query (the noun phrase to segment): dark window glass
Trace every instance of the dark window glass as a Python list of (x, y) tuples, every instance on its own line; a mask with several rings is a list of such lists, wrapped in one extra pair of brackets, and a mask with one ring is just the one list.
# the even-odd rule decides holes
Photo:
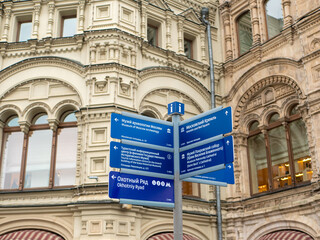
[(250, 13), (249, 11), (244, 14), (238, 19), (238, 33), (239, 45), (239, 49), (240, 55), (248, 51), (249, 51), (252, 46), (253, 41), (252, 38), (252, 33), (251, 18)]
[(184, 49), (185, 55), (189, 58), (193, 58), (192, 45), (192, 40), (184, 39)]
[(147, 37), (148, 43), (154, 46), (157, 46), (158, 44), (158, 28), (154, 26), (150, 25), (148, 25), (147, 30)]
[(268, 0), (265, 5), (266, 17), (267, 26), (268, 34), (268, 38), (271, 38), (279, 34), (283, 27), (283, 16), (282, 11), (281, 0)]
[(251, 171), (251, 179), (252, 189), (253, 193), (257, 193), (262, 192), (269, 190), (268, 177), (269, 179), (268, 172), (268, 167), (266, 151), (265, 144), (265, 140), (264, 136), (261, 132), (260, 134), (250, 137), (248, 139), (249, 159)]

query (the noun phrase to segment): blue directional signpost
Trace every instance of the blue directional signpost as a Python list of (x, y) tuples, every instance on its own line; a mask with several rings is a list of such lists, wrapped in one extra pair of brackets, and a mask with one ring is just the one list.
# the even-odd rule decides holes
[(125, 203), (151, 206), (174, 207), (174, 240), (182, 240), (182, 180), (193, 182), (224, 186), (234, 183), (233, 161), (234, 157), (232, 136), (223, 136), (232, 131), (232, 113), (231, 107), (223, 108), (216, 108), (194, 117), (180, 122), (180, 115), (184, 115), (184, 104), (177, 102), (168, 104), (168, 115), (172, 115), (172, 123), (135, 114), (125, 113), (120, 114), (112, 113), (111, 118), (111, 137), (119, 140), (122, 142), (110, 142), (110, 167), (121, 169), (120, 172), (111, 171), (109, 175), (109, 197), (119, 199), (121, 203)]
[(159, 176), (166, 178), (173, 179), (173, 153), (149, 148), (130, 145), (117, 142), (111, 142), (110, 147), (110, 166), (114, 168), (118, 168), (122, 169), (122, 172), (135, 173), (147, 176), (154, 176), (155, 172)]
[(183, 181), (193, 182), (197, 183), (213, 185), (222, 186), (227, 186), (227, 184), (234, 184), (234, 172), (233, 163), (227, 163), (225, 168), (220, 170), (215, 171), (204, 174), (199, 175), (188, 178), (183, 179)]
[(173, 180), (144, 176), (123, 173), (111, 171), (109, 174), (109, 198), (115, 198), (120, 199), (120, 203), (148, 205), (154, 206), (154, 204), (158, 206), (169, 207), (173, 207), (174, 198), (173, 185)]
[(194, 147), (184, 151), (180, 148), (180, 179), (182, 179), (214, 171), (225, 168), (225, 164), (228, 163), (233, 162), (233, 140), (232, 136), (229, 136), (225, 138), (220, 137), (221, 139), (195, 147)]
[(215, 136), (228, 133), (232, 131), (232, 120), (231, 107), (223, 108), (216, 108), (208, 111), (202, 114), (200, 114), (192, 118), (182, 121), (179, 128), (180, 136), (180, 147), (186, 146), (197, 142), (202, 141)]
[(111, 113), (111, 137), (118, 139), (124, 139), (144, 143), (157, 145), (167, 147), (173, 147), (173, 130), (172, 123), (135, 114), (131, 114), (127, 113), (121, 114)]

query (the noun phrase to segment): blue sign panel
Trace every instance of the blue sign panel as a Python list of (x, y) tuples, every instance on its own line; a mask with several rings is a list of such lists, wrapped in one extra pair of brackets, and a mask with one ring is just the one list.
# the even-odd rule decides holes
[(228, 107), (218, 111), (210, 111), (206, 114), (202, 117), (195, 117), (194, 116), (195, 120), (189, 119), (181, 122), (179, 129), (180, 143), (180, 147), (186, 146), (209, 138), (215, 136), (228, 133), (232, 131), (232, 116), (231, 107)]
[(220, 169), (224, 168), (226, 163), (233, 162), (233, 140), (232, 136), (228, 136), (228, 137), (209, 143), (193, 148), (180, 152), (180, 171), (181, 179)]
[(111, 113), (111, 138), (124, 139), (134, 141), (162, 146), (167, 147), (173, 147), (173, 127), (165, 124), (161, 124), (156, 122), (148, 121), (136, 118), (120, 115), (122, 114)]
[(226, 167), (227, 168), (216, 171), (200, 175), (185, 179), (183, 180), (185, 181), (196, 182), (200, 183), (204, 183), (214, 185), (219, 185), (219, 183), (234, 184), (234, 172), (233, 163), (228, 163), (227, 165), (226, 163)]
[(173, 180), (151, 177), (137, 175), (127, 174), (111, 171), (109, 174), (109, 197), (119, 199), (126, 199), (146, 201), (156, 202), (173, 203), (174, 201), (174, 185)]
[(116, 168), (123, 168), (154, 173), (167, 174), (173, 175), (173, 154), (169, 152), (152, 149), (141, 147), (124, 144), (112, 141), (110, 145), (110, 166)]
[(173, 103), (168, 104), (168, 115), (177, 114), (184, 115), (184, 104), (179, 102), (171, 102)]

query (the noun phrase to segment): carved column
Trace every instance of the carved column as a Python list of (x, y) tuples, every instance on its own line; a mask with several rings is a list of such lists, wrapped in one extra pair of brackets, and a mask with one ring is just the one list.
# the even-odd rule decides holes
[(5, 20), (4, 25), (3, 33), (1, 41), (3, 42), (7, 42), (8, 40), (8, 36), (10, 25), (11, 14), (12, 12), (11, 7), (11, 3), (10, 5), (6, 5), (4, 11)]
[(79, 11), (78, 22), (78, 33), (83, 33), (84, 29), (84, 21), (85, 17), (84, 13), (85, 7), (85, 0), (80, 0), (79, 2), (78, 13)]
[(231, 32), (230, 19), (230, 7), (229, 2), (225, 2), (220, 8), (221, 12), (222, 20), (224, 27), (224, 34), (225, 44), (226, 60), (227, 62), (233, 59), (232, 42)]
[(143, 39), (147, 39), (147, 35), (146, 31), (147, 27), (147, 4), (149, 4), (145, 1), (140, 1), (142, 2), (141, 11), (141, 36)]
[(291, 0), (282, 0), (282, 3), (284, 15), (284, 28), (288, 27), (288, 26), (292, 25), (292, 15), (291, 17), (290, 12)]
[(96, 60), (96, 47), (93, 43), (90, 47), (90, 60), (91, 62), (95, 62)]
[(39, 24), (39, 19), (41, 8), (41, 2), (38, 0), (34, 0), (34, 6), (33, 23), (33, 30), (31, 38), (33, 39), (37, 39), (38, 38)]
[(203, 62), (207, 62), (206, 45), (206, 28), (203, 24), (200, 28), (201, 28), (200, 40), (201, 48), (201, 61)]
[(184, 54), (184, 30), (183, 32), (184, 18), (182, 16), (178, 16), (178, 54)]
[(172, 48), (171, 36), (172, 26), (172, 19), (173, 13), (171, 11), (167, 11), (166, 14), (166, 48), (169, 50), (173, 49)]
[(257, 8), (257, 0), (251, 0), (250, 5), (251, 11), (251, 15), (252, 29), (253, 41), (252, 45), (254, 46), (260, 44), (261, 40), (261, 37), (259, 27), (258, 9)]
[(50, 1), (49, 0), (48, 7), (48, 19), (47, 32), (46, 36), (48, 37), (52, 37), (52, 31), (54, 19), (53, 20), (54, 8), (55, 10), (54, 0)]

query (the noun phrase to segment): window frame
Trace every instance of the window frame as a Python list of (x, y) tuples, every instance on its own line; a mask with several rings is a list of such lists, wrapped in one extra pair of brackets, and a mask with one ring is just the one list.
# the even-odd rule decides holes
[[(148, 44), (153, 45), (151, 46), (159, 47), (159, 26), (158, 26), (148, 23), (147, 26), (147, 40)], [(149, 41), (148, 34), (148, 29), (151, 28), (155, 30), (155, 44), (151, 44)]]
[[(58, 134), (59, 129), (70, 128), (77, 128), (77, 121), (71, 122), (60, 122), (57, 126), (55, 131), (50, 129), (49, 123), (47, 124), (34, 124), (35, 120), (31, 122), (34, 123), (30, 127), (28, 133), (23, 133), (22, 154), (21, 164), (20, 169), (20, 174), (18, 188), (12, 189), (4, 189), (0, 188), (0, 192), (6, 192), (27, 191), (42, 190), (51, 189), (49, 190), (56, 189), (61, 189), (73, 187), (75, 186), (75, 183), (72, 185), (55, 186), (56, 157), (57, 152), (57, 148)], [(52, 131), (51, 152), (50, 158), (49, 181), (47, 187), (31, 187), (29, 188), (25, 187), (25, 180), (27, 164), (27, 156), (29, 141), (29, 135), (30, 131), (36, 131), (39, 130), (50, 130)], [(11, 127), (5, 126), (3, 128), (3, 134), (13, 132), (21, 132), (20, 126), (15, 126)], [(0, 153), (0, 173), (1, 175), (2, 168), (3, 156), (5, 148), (5, 142), (2, 136), (2, 147)], [(44, 114), (37, 114), (33, 119), (39, 119), (37, 118)], [(68, 113), (63, 116), (68, 116), (71, 112)], [(8, 118), (12, 120), (12, 117)]]
[[(248, 139), (259, 134), (263, 134), (265, 144), (265, 148), (266, 152), (268, 177), (267, 182), (269, 186), (267, 191), (259, 192), (254, 193), (253, 189), (252, 174), (252, 169), (250, 160), (250, 156), (249, 143), (247, 145), (247, 158), (249, 170), (250, 188), (250, 192), (251, 196), (263, 195), (275, 192), (279, 192), (287, 189), (291, 189), (301, 185), (305, 185), (309, 184), (312, 180), (308, 180), (300, 182), (296, 182), (296, 171), (294, 165), (295, 161), (294, 160), (292, 145), (291, 132), (289, 128), (290, 123), (300, 119), (302, 120), (302, 117), (300, 113), (296, 113), (296, 114), (282, 118), (280, 118), (276, 121), (265, 126), (256, 129), (248, 133), (247, 139)], [(292, 184), (284, 187), (274, 188), (272, 178), (272, 166), (273, 168), (271, 157), (271, 153), (270, 142), (268, 132), (272, 129), (282, 126), (284, 124), (286, 142), (288, 154), (288, 159), (290, 166), (290, 172)], [(256, 121), (252, 121), (249, 127)], [(269, 119), (273, 113), (269, 115), (268, 121)]]
[[(240, 56), (244, 55), (249, 52), (253, 45), (252, 46), (253, 42), (253, 37), (252, 32), (253, 34), (252, 30), (253, 31), (252, 25), (251, 12), (250, 10), (246, 10), (237, 17), (235, 23), (236, 21), (236, 33), (237, 37), (238, 51), (238, 56)], [(252, 40), (251, 47), (246, 51), (242, 53), (241, 52), (240, 34), (239, 21), (245, 14), (246, 14), (249, 13), (250, 15), (250, 20), (251, 32), (251, 36)]]
[(17, 21), (17, 27), (16, 38), (16, 42), (24, 42), (28, 40), (28, 39), (24, 40), (20, 40), (21, 30), (21, 28), (22, 24), (29, 23), (31, 24), (30, 34), (30, 38), (29, 39), (31, 39), (32, 33), (32, 28), (33, 24), (32, 19), (31, 20)]
[[(283, 25), (282, 28), (280, 31), (280, 33), (275, 35), (271, 37), (269, 37), (269, 27), (268, 29), (267, 10), (266, 6), (268, 2), (268, 1), (272, 1), (270, 0), (265, 0), (263, 3), (264, 20), (265, 28), (266, 40), (269, 40), (277, 36), (281, 33), (281, 30), (283, 30)], [(284, 22), (284, 16), (282, 13), (282, 19)], [(281, 7), (282, 12), (283, 14), (283, 10)], [(280, 2), (282, 1), (280, 0), (279, 0)]]
[(190, 45), (190, 56), (187, 55), (185, 51), (184, 52), (186, 57), (190, 59), (194, 59), (193, 48), (195, 47), (193, 46), (194, 40), (192, 40), (189, 38), (185, 36), (184, 37), (184, 46), (187, 41)]
[[(70, 37), (74, 36), (77, 32), (77, 14), (75, 13), (71, 13), (73, 14), (63, 14), (61, 15), (60, 30), (60, 37)], [(63, 34), (65, 27), (65, 21), (68, 19), (75, 19), (76, 21), (76, 23), (75, 34), (71, 35), (68, 35), (64, 36)]]

